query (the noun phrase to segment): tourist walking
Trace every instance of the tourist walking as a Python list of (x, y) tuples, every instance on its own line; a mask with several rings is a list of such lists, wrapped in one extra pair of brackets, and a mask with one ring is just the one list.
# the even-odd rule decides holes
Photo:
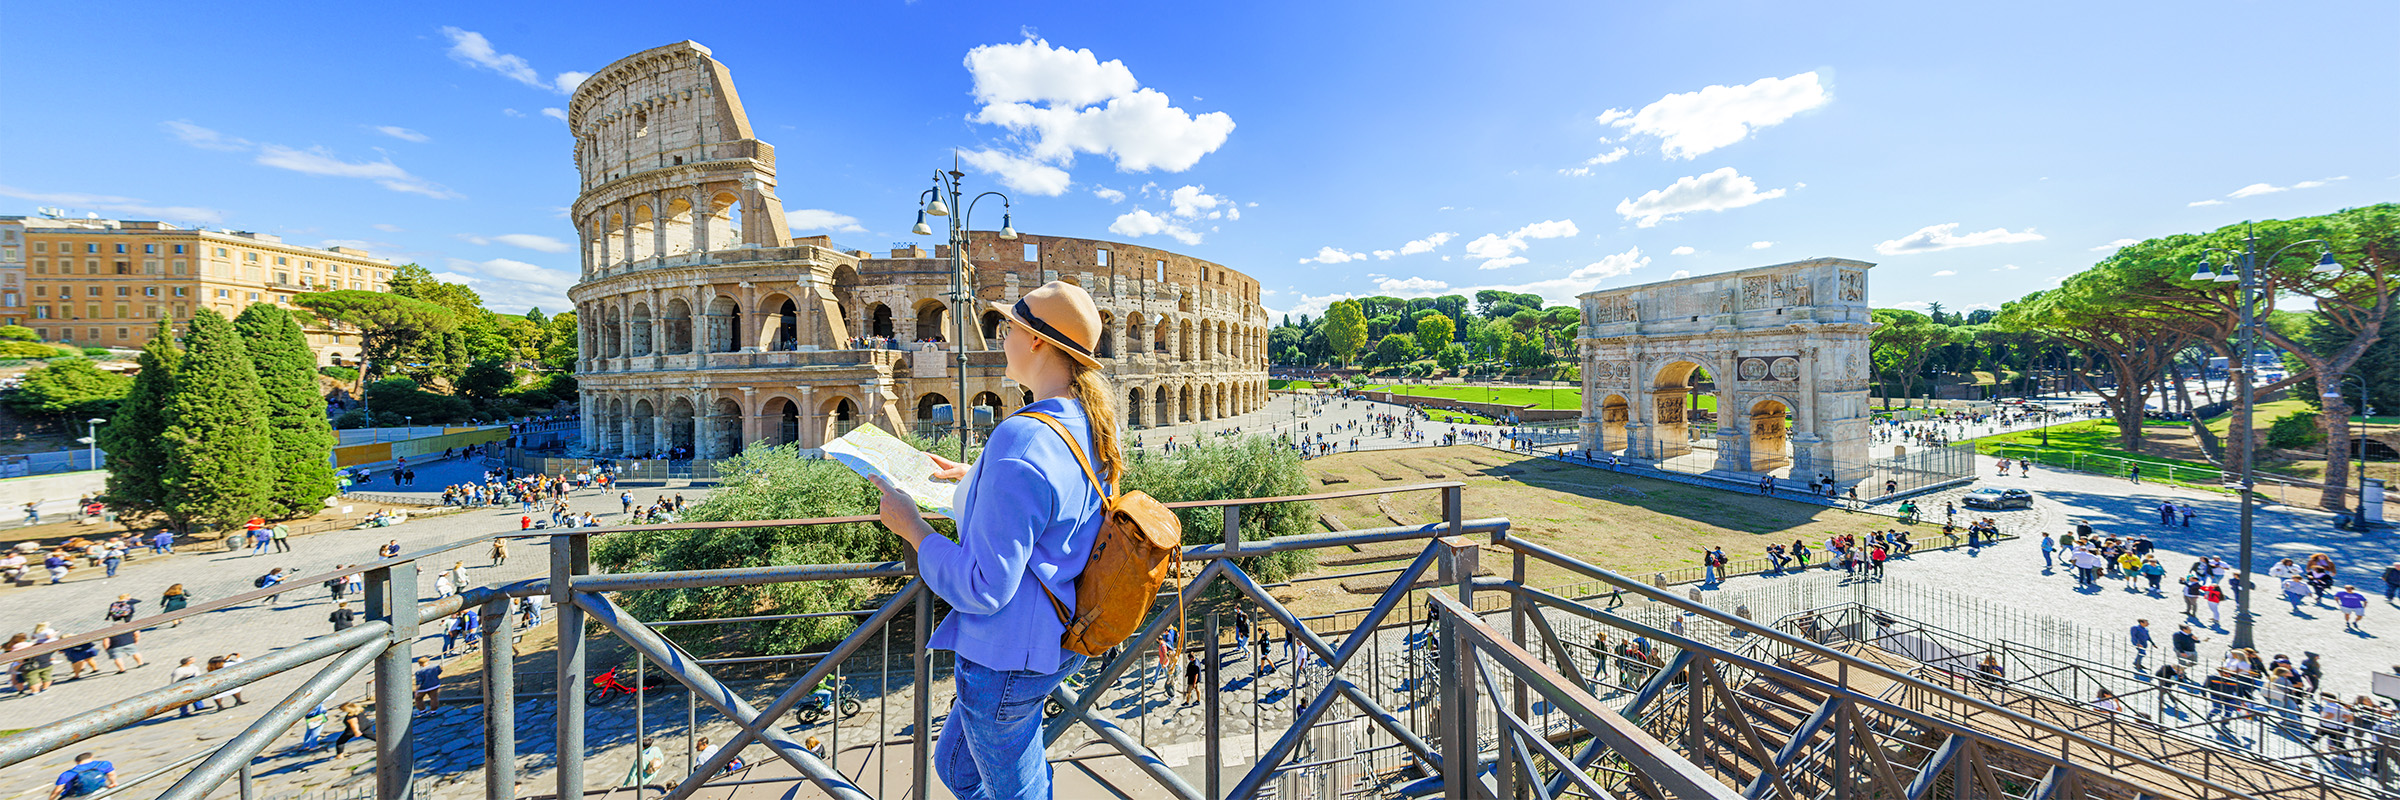
[(49, 795), (49, 800), (87, 796), (117, 787), (114, 767), (111, 762), (97, 759), (96, 753), (86, 752), (76, 755), (74, 765), (57, 777)]
[(2345, 628), (2354, 631), (2358, 631), (2365, 615), (2367, 599), (2354, 585), (2345, 585), (2342, 590), (2334, 595), (2334, 599), (2342, 611)]
[(2132, 646), (2135, 654), (2132, 666), (2135, 670), (2142, 670), (2147, 656), (2154, 643), (2147, 619), (2138, 619), (2136, 624), (2132, 626), (2129, 633)]

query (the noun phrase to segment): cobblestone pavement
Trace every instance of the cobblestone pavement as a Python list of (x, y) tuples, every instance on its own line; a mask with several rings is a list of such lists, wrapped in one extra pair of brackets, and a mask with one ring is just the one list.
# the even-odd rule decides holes
[[(1960, 525), (1975, 517), (1993, 517), (2005, 531), (2023, 536), (1973, 554), (1951, 551), (1920, 555), (1893, 569), (1894, 577), (1932, 587), (1964, 600), (2020, 610), (2025, 615), (2054, 617), (2089, 628), (2093, 640), (2109, 643), (2109, 654), (2087, 654), (2099, 660), (2130, 653), (2127, 631), (2136, 619), (2148, 619), (2161, 643), (2179, 623), (2190, 622), (2202, 637), (2201, 664), (2220, 663), (2232, 633), (2236, 603), (2225, 602), (2220, 624), (2201, 603), (2199, 619), (2187, 619), (2173, 580), (2200, 557), (2214, 555), (2233, 562), (2238, 554), (2238, 499), (2232, 495), (2037, 468), (2032, 476), (1999, 477), (1992, 459), (1979, 459), (1980, 485), (2028, 489), (2038, 496), (2034, 509), (1959, 512)], [(2256, 639), (2262, 655), (2289, 654), (2296, 663), (2305, 650), (2322, 655), (2326, 687), (2348, 697), (2366, 693), (2370, 670), (2389, 670), (2400, 661), (2400, 605), (2383, 600), (2382, 569), (2400, 559), (2400, 536), (2389, 530), (2362, 532), (2335, 529), (2330, 513), (2268, 505), (2254, 511), (2254, 569), (2262, 586), (2255, 612)], [(2043, 567), (2039, 544), (2040, 533), (2065, 533), (2070, 517), (2088, 521), (2099, 534), (2151, 536), (2170, 575), (2160, 597), (2127, 589), (2120, 581), (2103, 580), (2099, 589), (2077, 588), (2071, 569)], [(2283, 557), (2300, 561), (2317, 552), (2331, 553), (2340, 571), (2336, 584), (2353, 583), (2372, 598), (2363, 631), (2345, 631), (2339, 611), (2329, 602), (2307, 603), (2295, 614), (2263, 572)], [(1938, 525), (1944, 505), (1977, 487), (1968, 485), (1933, 493), (1917, 500), (1929, 520)], [(2159, 525), (2156, 510), (2160, 501), (2195, 507), (2191, 527)], [(1726, 582), (1721, 591), (1731, 595), (1793, 582), (1787, 577), (1742, 577)], [(1817, 572), (1809, 580), (1836, 580), (1840, 576)]]

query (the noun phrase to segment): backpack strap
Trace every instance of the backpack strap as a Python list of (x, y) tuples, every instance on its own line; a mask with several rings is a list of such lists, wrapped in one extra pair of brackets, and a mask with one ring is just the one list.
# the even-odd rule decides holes
[[(1075, 455), (1086, 477), (1100, 494), (1104, 505), (1112, 496), (1111, 487), (1098, 478), (1090, 461), (1080, 445), (1062, 423), (1050, 415), (1040, 412), (1019, 412), (1019, 416), (1032, 417), (1045, 423), (1061, 437)], [(1062, 626), (1072, 626), (1073, 613), (1038, 576), (1035, 580), (1049, 600)]]

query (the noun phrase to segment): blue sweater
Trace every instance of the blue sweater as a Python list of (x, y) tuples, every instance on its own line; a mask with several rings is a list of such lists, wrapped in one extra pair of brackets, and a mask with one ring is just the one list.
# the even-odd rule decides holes
[[(958, 656), (991, 669), (1055, 673), (1068, 654), (1059, 642), (1064, 629), (1037, 581), (1048, 586), (1069, 609), (1076, 607), (1075, 580), (1084, 568), (1100, 522), (1101, 500), (1065, 440), (1041, 420), (1011, 416), (998, 425), (957, 491), (958, 542), (937, 534), (923, 539), (916, 554), (920, 572), (931, 590), (954, 608), (929, 637), (928, 648), (953, 650)], [(1090, 454), (1089, 422), (1077, 401), (1048, 398), (1023, 409), (1048, 413), (1079, 437), (1078, 445)]]

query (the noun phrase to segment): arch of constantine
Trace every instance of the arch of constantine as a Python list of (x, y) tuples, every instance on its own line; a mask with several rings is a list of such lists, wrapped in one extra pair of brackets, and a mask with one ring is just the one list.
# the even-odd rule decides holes
[(567, 109), (582, 189), (570, 211), (583, 242), (582, 277), (570, 291), (580, 328), (583, 449), (595, 455), (636, 456), (679, 450), (704, 458), (726, 457), (755, 442), (815, 447), (861, 423), (896, 431), (931, 430), (942, 415), (963, 405), (994, 421), (1029, 402), (1028, 393), (1003, 376), (1004, 355), (987, 341), (999, 323), (986, 301), (1008, 301), (1052, 279), (1076, 283), (1091, 292), (1106, 322), (1098, 352), (1123, 395), (1121, 419), (1130, 428), (1208, 420), (1254, 410), (1265, 403), (1267, 321), (1255, 279), (1213, 263), (1156, 249), (1105, 241), (1024, 234), (1014, 241), (972, 231), (967, 254), (972, 295), (966, 398), (959, 398), (948, 248), (899, 247), (881, 255), (835, 245), (826, 237), (792, 237), (785, 224), (773, 147), (755, 138), (726, 68), (697, 43), (686, 41), (636, 53), (595, 73), (576, 90)]
[[(1812, 476), (1829, 473), (1845, 483), (1869, 474), (1869, 334), (1873, 327), (1867, 300), (1869, 262), (1822, 258), (1589, 293), (1580, 296), (1584, 324), (1580, 340), (1584, 405), (1580, 445), (1585, 449), (1708, 471)], [(1702, 409), (1697, 395), (1714, 393), (1715, 409)], [(1702, 418), (1714, 418), (1714, 434), (1709, 436)]]

